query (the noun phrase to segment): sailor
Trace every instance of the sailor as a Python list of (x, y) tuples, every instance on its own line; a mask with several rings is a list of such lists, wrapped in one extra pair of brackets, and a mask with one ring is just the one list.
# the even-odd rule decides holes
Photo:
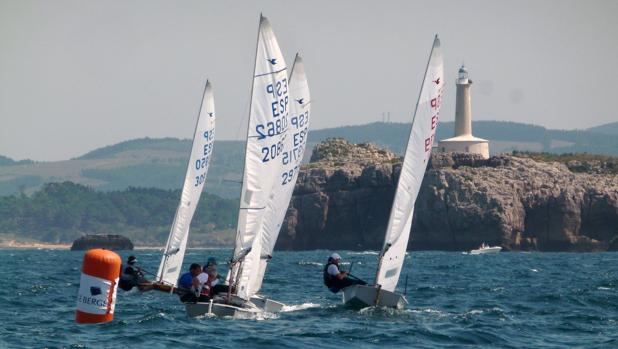
[(184, 273), (179, 279), (178, 282), (179, 288), (178, 292), (181, 302), (185, 303), (188, 302), (193, 302), (197, 301), (196, 295), (191, 291), (193, 284), (193, 280), (202, 272), (202, 268), (200, 264), (194, 263), (190, 265), (189, 272)]
[(197, 276), (198, 281), (202, 287), (201, 295), (206, 295), (211, 298), (220, 293), (227, 293), (229, 288), (228, 286), (224, 284), (225, 281), (223, 276), (219, 275), (217, 271), (217, 263), (215, 257), (209, 257), (206, 263), (205, 268), (201, 274)]
[(349, 286), (357, 284), (364, 285), (367, 283), (359, 279), (352, 279), (348, 273), (349, 272), (341, 271), (340, 272), (339, 265), (341, 261), (341, 257), (338, 253), (333, 253), (329, 258), (327, 263), (323, 271), (323, 277), (324, 283), (328, 288), (331, 292), (336, 293), (342, 289)]
[(141, 289), (145, 287), (151, 283), (144, 278), (144, 274), (141, 269), (136, 264), (138, 259), (134, 256), (129, 256), (127, 260), (127, 267), (122, 271), (119, 282), (118, 287), (126, 291), (130, 291), (133, 287), (137, 287)]

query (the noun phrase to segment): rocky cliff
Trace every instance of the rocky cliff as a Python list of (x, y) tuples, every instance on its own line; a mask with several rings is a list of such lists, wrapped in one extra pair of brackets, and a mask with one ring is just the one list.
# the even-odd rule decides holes
[(120, 235), (101, 235), (89, 234), (81, 237), (75, 240), (71, 246), (71, 250), (87, 250), (95, 248), (103, 248), (111, 250), (133, 250), (134, 246), (130, 239)]
[[(573, 171), (563, 164), (507, 155), (494, 156), (486, 160), (469, 154), (437, 153), (432, 155), (417, 201), (409, 249), (467, 250), (476, 247), (482, 242), (499, 245), (509, 250), (574, 251), (618, 250), (618, 175), (603, 173), (585, 173)], [(392, 153), (370, 144), (351, 144), (341, 139), (330, 139), (316, 146), (310, 163), (301, 170), (292, 200), (277, 245), (279, 249), (314, 249), (318, 248), (363, 250), (381, 248), (402, 160)]]

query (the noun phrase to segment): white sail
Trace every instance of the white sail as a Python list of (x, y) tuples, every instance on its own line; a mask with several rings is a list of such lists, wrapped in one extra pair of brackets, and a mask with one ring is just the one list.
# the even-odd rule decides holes
[(236, 294), (243, 299), (249, 299), (257, 290), (255, 289), (261, 255), (261, 236), (263, 229), (263, 218), (272, 195), (275, 181), (279, 179), (288, 119), (289, 90), (286, 64), (270, 24), (265, 17), (261, 17), (258, 36), (247, 139), (243, 180), (234, 254), (235, 260), (245, 256), (232, 272), (237, 283)]
[(395, 196), (385, 236), (385, 240), (376, 276), (376, 284), (381, 285), (381, 288), (390, 291), (394, 291), (398, 282), (404, 260), (412, 223), (414, 206), (424, 175), (429, 158), (434, 138), (439, 116), (440, 105), (443, 92), (443, 60), (438, 37), (436, 36), (429, 59), (412, 123), (411, 130), (403, 162)]
[(183, 261), (191, 222), (200, 198), (204, 185), (213, 151), (215, 127), (215, 119), (214, 98), (211, 84), (207, 82), (204, 92), (201, 106), (196, 126), (190, 155), (180, 200), (160, 265), (157, 274), (157, 281), (172, 285), (176, 285)]
[(261, 287), (268, 261), (272, 255), (276, 242), (292, 196), (306, 146), (309, 128), (310, 110), (310, 93), (303, 62), (301, 56), (296, 56), (289, 79), (289, 95), (290, 99), (289, 108), (289, 123), (287, 129), (287, 133), (284, 143), (285, 150), (280, 160), (282, 167), (274, 184), (272, 198), (266, 208), (263, 220), (263, 228), (261, 236), (261, 254), (259, 271), (253, 289), (257, 292)]

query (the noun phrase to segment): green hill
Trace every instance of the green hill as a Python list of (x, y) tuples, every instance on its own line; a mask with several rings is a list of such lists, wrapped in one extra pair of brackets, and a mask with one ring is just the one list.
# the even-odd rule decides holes
[[(554, 130), (534, 125), (511, 122), (493, 121), (478, 121), (473, 123), (474, 135), (491, 141), (490, 150), (493, 154), (520, 150), (524, 150), (555, 153), (575, 153), (584, 152), (608, 155), (618, 155), (618, 139), (610, 135), (600, 134), (587, 131), (571, 130)], [(341, 127), (314, 131), (309, 134), (309, 141), (314, 142), (330, 137), (343, 137), (354, 143), (370, 141), (399, 153), (403, 152), (409, 131), (409, 124), (401, 123), (385, 123), (377, 122), (364, 125)], [(454, 122), (445, 122), (438, 125), (437, 136), (438, 140), (452, 137), (454, 132)]]
[[(187, 163), (190, 141), (173, 138), (154, 139), (142, 138), (123, 142), (94, 150), (74, 159), (54, 162), (15, 161), (4, 157), (0, 158), (0, 196), (22, 192), (29, 194), (40, 188), (43, 183), (70, 181), (106, 191), (121, 190), (130, 187), (154, 187), (164, 189), (177, 189), (181, 187)], [(490, 140), (491, 153), (522, 151), (554, 153), (586, 153), (608, 155), (618, 155), (618, 136), (586, 131), (553, 130), (538, 126), (511, 122), (477, 121), (473, 126), (475, 135)], [(308, 154), (317, 142), (333, 137), (343, 137), (355, 143), (372, 142), (399, 153), (403, 152), (409, 132), (409, 123), (375, 123), (316, 130), (309, 134)], [(228, 198), (238, 197), (240, 186), (237, 181), (241, 178), (244, 141), (216, 141), (213, 159), (205, 188), (206, 192)], [(436, 139), (443, 139), (453, 136), (454, 122), (440, 123)], [(610, 126), (603, 125), (607, 131)]]
[(8, 157), (0, 155), (0, 166), (7, 165), (11, 165), (15, 163), (16, 162), (12, 159)]
[[(139, 245), (162, 245), (166, 241), (180, 195), (180, 190), (166, 190), (151, 188), (129, 188), (122, 191), (112, 191), (104, 192), (70, 182), (46, 184), (38, 191), (29, 196), (17, 195), (0, 197), (0, 239), (7, 240), (14, 238), (52, 243), (69, 243), (84, 233), (122, 234), (130, 238)], [(205, 194), (200, 201), (192, 224), (192, 245), (213, 246), (229, 245), (233, 239), (234, 233), (232, 227), (236, 224), (238, 200), (224, 199), (213, 195)]]
[[(51, 162), (39, 162), (27, 164), (15, 163), (11, 165), (0, 166), (0, 195), (8, 195), (22, 191), (29, 194), (36, 190), (44, 183), (70, 181), (102, 190), (120, 190), (130, 187), (154, 187), (164, 189), (179, 189), (182, 185), (190, 148), (190, 141), (171, 138), (159, 139), (144, 138), (124, 142), (95, 150), (75, 159)], [(205, 192), (225, 197), (237, 197), (240, 189), (238, 184), (233, 182), (239, 180), (243, 157), (243, 141), (217, 141)]]
[(0, 155), (0, 166), (10, 165), (23, 164), (30, 164), (34, 163), (33, 161), (28, 159), (24, 160), (16, 161), (8, 157)]
[(155, 151), (164, 151), (181, 152), (188, 151), (191, 145), (190, 140), (184, 139), (171, 138), (171, 137), (155, 139), (146, 137), (146, 138), (130, 140), (96, 149), (76, 158), (76, 160), (81, 160), (102, 159), (116, 156), (121, 153), (132, 151), (142, 151), (146, 150)]
[(618, 135), (618, 122), (612, 122), (614, 123), (610, 123), (594, 127), (587, 129), (587, 131), (597, 133), (599, 133), (611, 135)]

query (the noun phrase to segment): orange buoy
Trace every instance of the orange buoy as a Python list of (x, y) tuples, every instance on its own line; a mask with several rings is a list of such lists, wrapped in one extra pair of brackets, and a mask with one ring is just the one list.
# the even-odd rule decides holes
[(112, 321), (113, 317), (117, 289), (121, 268), (121, 257), (113, 251), (101, 249), (92, 249), (87, 251), (84, 257), (77, 302), (76, 319), (76, 323), (102, 323)]

